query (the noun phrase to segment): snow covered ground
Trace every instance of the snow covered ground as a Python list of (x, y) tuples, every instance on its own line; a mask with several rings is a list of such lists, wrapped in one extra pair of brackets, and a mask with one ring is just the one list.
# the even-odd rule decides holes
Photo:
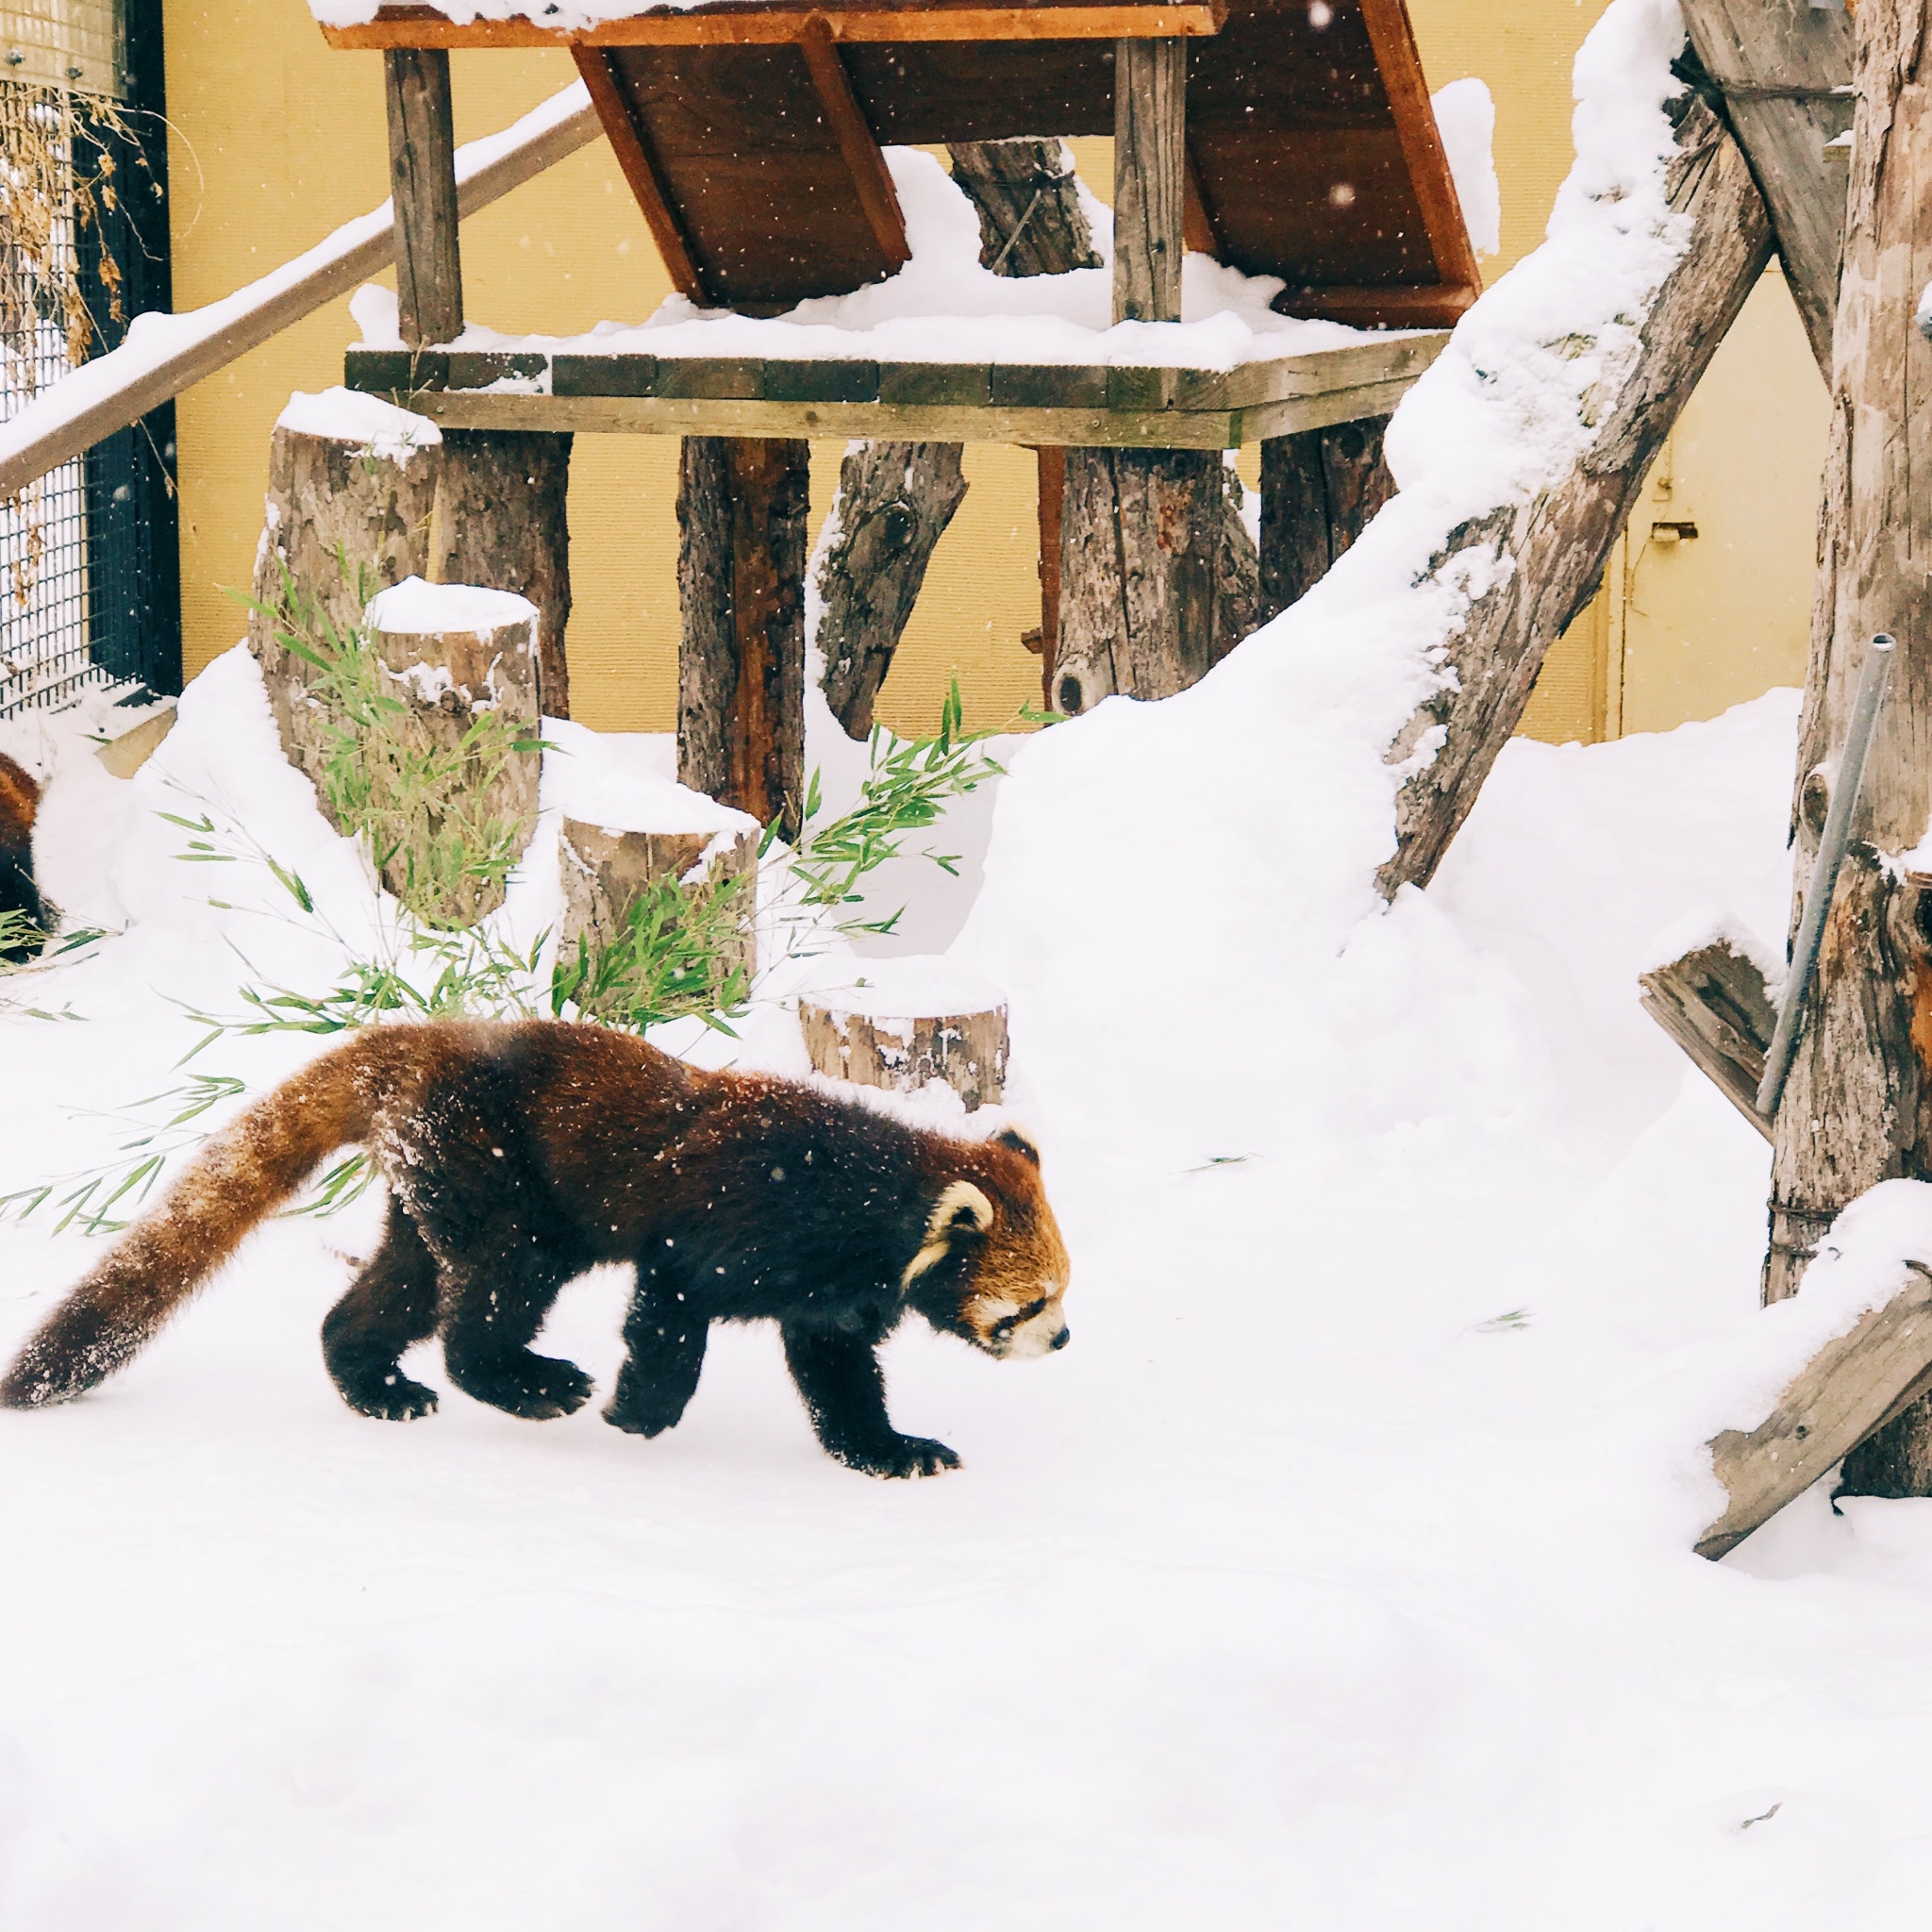
[[(587, 1912), (646, 1927), (1278, 1926), (1479, 1928), (1876, 1926), (1917, 1896), (1932, 1866), (1914, 1775), (1932, 1669), (1922, 1637), (1932, 1563), (1928, 1506), (1808, 1499), (1718, 1567), (1689, 1553), (1717, 1497), (1698, 1460), (1709, 1399), (1683, 1393), (1755, 1319), (1766, 1151), (1638, 1010), (1632, 976), (1657, 930), (1713, 900), (1775, 932), (1796, 703), (1778, 692), (1712, 724), (1593, 749), (1512, 744), (1436, 887), (1357, 925), (1324, 974), (1246, 984), (1196, 950), (1158, 872), (1082, 959), (1004, 962), (1016, 1003), (1018, 1110), (1040, 1130), (1075, 1262), (1072, 1349), (1023, 1369), (908, 1331), (890, 1353), (895, 1414), (955, 1443), (967, 1467), (941, 1481), (886, 1486), (840, 1470), (812, 1442), (770, 1333), (721, 1335), (689, 1420), (647, 1445), (583, 1415), (530, 1426), (447, 1393), (438, 1417), (407, 1428), (354, 1417), (325, 1382), (314, 1334), (371, 1218), (274, 1224), (131, 1371), (70, 1409), (0, 1418), (0, 1919), (21, 1928), (567, 1924)], [(175, 734), (131, 786), (63, 759), (43, 843), (73, 909), (133, 923), (93, 958), (29, 980), (35, 1002), (85, 1019), (1, 1018), (0, 1186), (84, 1163), (125, 1133), (84, 1113), (155, 1092), (195, 1033), (169, 998), (213, 1005), (243, 974), (226, 941), (242, 933), (262, 971), (302, 972), (305, 937), (202, 904), (248, 901), (258, 868), (177, 863), (188, 835), (155, 816), (215, 787), (318, 891), (349, 901), (356, 865), (284, 768), (239, 654), (192, 690)], [(0, 1324), (10, 1345), (93, 1251), (39, 1218), (0, 1231)], [(623, 1282), (605, 1274), (567, 1295), (549, 1339), (604, 1376), (614, 1368)], [(209, 1068), (268, 1080), (308, 1043), (210, 1048)], [(962, 953), (999, 956), (1000, 841)], [(1130, 1008), (1158, 962), (1173, 1003)]]

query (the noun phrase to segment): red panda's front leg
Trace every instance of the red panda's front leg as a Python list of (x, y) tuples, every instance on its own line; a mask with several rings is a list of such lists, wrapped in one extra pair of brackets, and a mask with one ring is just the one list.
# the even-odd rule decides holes
[(676, 1425), (698, 1387), (708, 1341), (708, 1322), (687, 1295), (681, 1272), (658, 1264), (639, 1265), (639, 1283), (623, 1330), (627, 1353), (604, 1418), (616, 1427), (649, 1438)]
[(857, 1471), (885, 1477), (927, 1476), (959, 1466), (959, 1457), (942, 1442), (902, 1435), (893, 1428), (886, 1407), (883, 1376), (875, 1356), (877, 1339), (801, 1324), (785, 1324), (783, 1333), (787, 1362), (817, 1436), (828, 1455)]

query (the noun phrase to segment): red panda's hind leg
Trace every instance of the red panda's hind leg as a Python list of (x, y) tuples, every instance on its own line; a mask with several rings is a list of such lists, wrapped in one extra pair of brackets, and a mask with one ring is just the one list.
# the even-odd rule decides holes
[(452, 1381), (473, 1398), (525, 1419), (545, 1420), (570, 1415), (584, 1405), (594, 1391), (593, 1379), (571, 1361), (537, 1355), (529, 1347), (563, 1284), (577, 1271), (547, 1257), (536, 1243), (511, 1238), (483, 1259), (444, 1265), (440, 1277), (444, 1359)]
[(344, 1401), (358, 1413), (377, 1419), (412, 1420), (433, 1413), (439, 1404), (435, 1391), (402, 1374), (399, 1362), (406, 1348), (435, 1334), (438, 1321), (437, 1268), (408, 1213), (391, 1199), (383, 1245), (323, 1323), (322, 1338), (325, 1365)]

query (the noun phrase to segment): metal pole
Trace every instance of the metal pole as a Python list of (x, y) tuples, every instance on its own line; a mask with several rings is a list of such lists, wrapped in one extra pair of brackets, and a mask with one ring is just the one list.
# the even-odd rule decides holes
[(1798, 1030), (1840, 866), (1850, 842), (1853, 815), (1861, 791), (1868, 753), (1895, 649), (1895, 638), (1882, 632), (1872, 639), (1864, 659), (1846, 738), (1788, 974), (1786, 988), (1757, 1102), (1757, 1111), (1767, 1120), (1774, 1119), (1796, 1051)]

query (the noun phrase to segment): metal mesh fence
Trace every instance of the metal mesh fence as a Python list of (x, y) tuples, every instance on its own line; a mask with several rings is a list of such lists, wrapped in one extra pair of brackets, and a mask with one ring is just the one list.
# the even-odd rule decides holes
[[(75, 97), (58, 89), (0, 80), (0, 421), (10, 417), (70, 370), (85, 352), (90, 327), (81, 303), (74, 162), (77, 126)], [(84, 462), (75, 459), (0, 505), (0, 716), (62, 702), (89, 684), (108, 681), (92, 652), (87, 481)]]

